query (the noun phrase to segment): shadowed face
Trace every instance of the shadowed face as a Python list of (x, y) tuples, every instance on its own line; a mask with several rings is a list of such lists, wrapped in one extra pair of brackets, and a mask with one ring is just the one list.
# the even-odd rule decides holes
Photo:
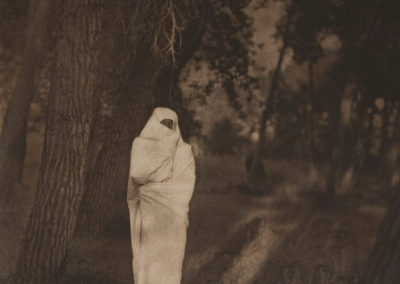
[(172, 119), (163, 119), (160, 123), (165, 126), (169, 128), (170, 129), (175, 130), (174, 124)]

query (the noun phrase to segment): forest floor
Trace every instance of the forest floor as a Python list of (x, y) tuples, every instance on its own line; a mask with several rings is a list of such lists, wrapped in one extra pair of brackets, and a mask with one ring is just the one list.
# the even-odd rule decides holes
[[(364, 268), (366, 259), (371, 250), (381, 221), (386, 211), (388, 199), (383, 193), (383, 188), (367, 177), (363, 179), (364, 186), (355, 193), (341, 192), (337, 199), (329, 204), (324, 203), (320, 197), (323, 190), (323, 173), (308, 171), (304, 162), (265, 160), (265, 166), (269, 177), (263, 195), (249, 194), (242, 185), (246, 179), (243, 158), (233, 157), (206, 157), (196, 158), (197, 181), (191, 205), (186, 252), (183, 269), (183, 284), (220, 283), (313, 284), (345, 284), (355, 283)], [(95, 236), (86, 234), (78, 234), (70, 246), (67, 266), (68, 284), (132, 284), (132, 274), (128, 211), (125, 200), (120, 200), (115, 210), (104, 234)], [(39, 166), (42, 133), (36, 133), (34, 137), (29, 137), (28, 150), (24, 178), (25, 187), (18, 189), (16, 201), (20, 205), (15, 212), (2, 213), (2, 228), (0, 232), (0, 283), (7, 283), (1, 279), (14, 265), (23, 230), (33, 198)]]
[[(323, 284), (356, 283), (365, 265), (365, 261), (373, 245), (380, 222), (385, 213), (387, 202), (379, 187), (369, 182), (360, 194), (342, 194), (334, 202), (327, 204), (320, 198), (322, 182), (318, 177), (307, 174), (304, 165), (292, 161), (288, 162), (265, 161), (267, 169), (274, 182), (267, 186), (269, 191), (261, 195), (248, 194), (240, 187), (245, 178), (242, 160), (232, 157), (204, 157), (197, 160), (197, 182), (191, 206), (187, 245), (183, 271), (183, 283), (255, 283), (278, 284)], [(70, 250), (68, 266), (69, 283), (103, 283), (124, 284), (133, 283), (132, 278), (131, 254), (127, 208), (123, 206), (115, 211), (115, 215), (103, 235), (95, 237), (83, 234), (77, 236)]]

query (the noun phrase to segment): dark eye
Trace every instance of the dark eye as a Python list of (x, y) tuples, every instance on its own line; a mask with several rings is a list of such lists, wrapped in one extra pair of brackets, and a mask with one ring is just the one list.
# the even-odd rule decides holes
[(163, 119), (160, 123), (165, 126), (171, 129), (173, 129), (173, 120), (171, 119)]

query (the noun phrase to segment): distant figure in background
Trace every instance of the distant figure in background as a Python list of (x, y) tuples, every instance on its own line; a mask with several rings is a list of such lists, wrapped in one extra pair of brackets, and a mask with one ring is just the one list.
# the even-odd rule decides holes
[(133, 254), (134, 284), (179, 284), (181, 280), (182, 266), (185, 250), (189, 205), (193, 192), (195, 180), (195, 163), (190, 145), (186, 144), (182, 139), (180, 132), (176, 113), (167, 108), (156, 108), (139, 136), (134, 140), (131, 153), (130, 175), (128, 185), (127, 199), (130, 213), (131, 233), (131, 239)]

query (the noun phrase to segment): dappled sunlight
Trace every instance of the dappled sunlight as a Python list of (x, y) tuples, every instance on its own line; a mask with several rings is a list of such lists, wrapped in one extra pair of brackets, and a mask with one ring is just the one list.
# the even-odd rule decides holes
[(269, 227), (269, 224), (264, 220), (259, 227), (258, 236), (247, 244), (235, 258), (230, 268), (222, 274), (221, 280), (217, 283), (252, 283), (258, 272), (262, 264), (267, 261), (272, 248), (278, 245), (278, 241), (277, 234), (273, 233)]
[(217, 253), (219, 249), (219, 246), (215, 245), (213, 246), (207, 247), (205, 250), (201, 251), (185, 256), (184, 263), (184, 271), (186, 274), (184, 273), (183, 278), (184, 283), (187, 277), (189, 280), (192, 274), (197, 272), (214, 258)]
[[(205, 193), (200, 188), (193, 201), (191, 215), (192, 224), (189, 230), (187, 253), (184, 268), (184, 283), (280, 283), (284, 284), (299, 283), (314, 283), (312, 279), (319, 278), (325, 284), (342, 278), (355, 284), (361, 267), (358, 260), (365, 258), (373, 242), (377, 226), (383, 215), (377, 214), (375, 221), (371, 222), (365, 211), (368, 207), (360, 200), (344, 197), (331, 209), (321, 210), (318, 204), (318, 199), (311, 199), (301, 193), (305, 190), (300, 187), (308, 182), (299, 180), (306, 176), (300, 163), (278, 162), (275, 167), (271, 160), (268, 167), (278, 173), (278, 168), (282, 171), (272, 194), (257, 195), (227, 191), (223, 193), (217, 191)], [(248, 224), (254, 224), (255, 220), (261, 220), (255, 232)], [(358, 241), (366, 232), (371, 232), (362, 244)], [(222, 159), (214, 156), (215, 163), (220, 164)], [(242, 230), (249, 230), (245, 238)], [(297, 169), (288, 172), (284, 170), (288, 168)], [(231, 164), (229, 169), (238, 170)], [(290, 268), (294, 261), (298, 264)], [(229, 246), (236, 244), (234, 250)], [(379, 211), (379, 205), (374, 208)], [(225, 226), (228, 220), (230, 226)], [(199, 167), (206, 165), (199, 163)], [(212, 163), (211, 159), (206, 163)]]

